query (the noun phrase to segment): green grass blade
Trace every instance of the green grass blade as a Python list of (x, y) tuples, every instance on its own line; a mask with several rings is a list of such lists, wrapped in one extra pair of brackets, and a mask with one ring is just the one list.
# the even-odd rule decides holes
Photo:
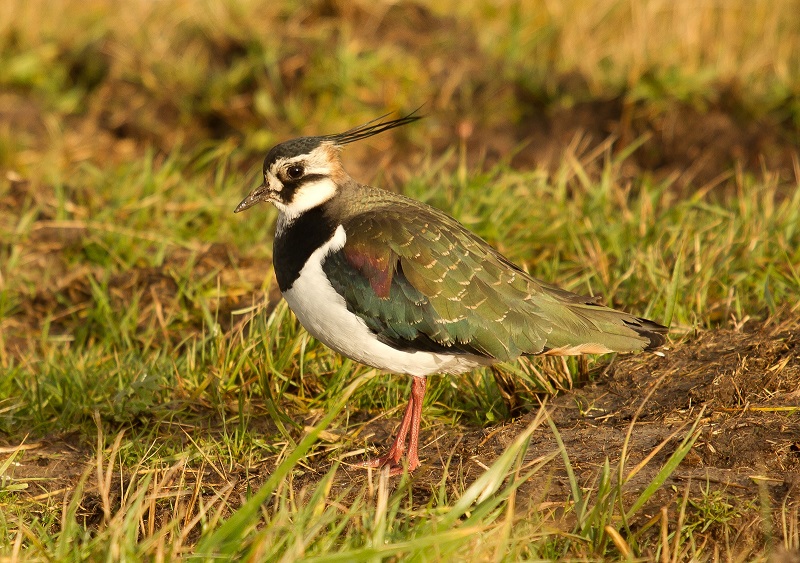
[(542, 420), (548, 416), (543, 406), (525, 430), (521, 432), (492, 465), (489, 469), (482, 474), (464, 493), (443, 518), (438, 522), (442, 526), (449, 527), (464, 515), (476, 501), (480, 503), (492, 496), (499, 488), (507, 477), (510, 469), (515, 460), (526, 451), (530, 436), (541, 424)]
[(701, 432), (697, 429), (705, 411), (704, 407), (697, 418), (690, 430), (676, 449), (661, 469), (624, 515), (626, 520), (630, 520), (636, 513), (664, 483), (674, 472), (685, 457), (690, 451)]
[(548, 413), (547, 420), (555, 439), (563, 460), (568, 477), (571, 493), (574, 500), (577, 515), (580, 528), (583, 529), (585, 520), (586, 503), (582, 494), (571, 464), (567, 450), (555, 424)]
[(289, 474), (299, 460), (308, 452), (319, 436), (330, 424), (345, 406), (353, 393), (370, 375), (366, 374), (357, 378), (344, 391), (338, 402), (334, 405), (317, 425), (303, 438), (297, 446), (275, 470), (264, 485), (244, 504), (213, 533), (200, 541), (196, 551), (199, 557), (209, 556), (214, 553), (229, 554), (237, 552), (247, 531), (251, 528), (261, 507), (271, 496), (280, 482)]
[(673, 268), (671, 279), (668, 287), (667, 300), (665, 306), (664, 321), (664, 325), (668, 327), (671, 325), (674, 315), (679, 293), (682, 286), (683, 274), (683, 265), (684, 249), (682, 246), (677, 254)]

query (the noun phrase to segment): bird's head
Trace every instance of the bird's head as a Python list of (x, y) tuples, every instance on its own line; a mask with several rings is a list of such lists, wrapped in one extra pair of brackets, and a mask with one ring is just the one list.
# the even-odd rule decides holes
[(272, 202), (281, 213), (289, 217), (296, 216), (323, 203), (333, 197), (348, 177), (341, 164), (339, 152), (344, 145), (420, 119), (413, 113), (395, 120), (383, 121), (384, 116), (339, 134), (296, 138), (276, 145), (268, 152), (263, 165), (263, 183), (252, 191), (236, 208), (234, 212), (241, 212), (262, 201)]

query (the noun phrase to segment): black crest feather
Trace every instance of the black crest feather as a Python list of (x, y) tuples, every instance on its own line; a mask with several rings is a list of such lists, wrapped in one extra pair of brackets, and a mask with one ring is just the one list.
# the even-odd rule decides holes
[(376, 135), (387, 130), (405, 125), (418, 120), (424, 116), (416, 115), (420, 108), (403, 117), (397, 119), (386, 121), (382, 121), (391, 114), (386, 114), (342, 133), (326, 135), (319, 138), (323, 141), (327, 141), (332, 142), (337, 145), (343, 145)]
[(405, 116), (394, 120), (384, 121), (389, 114), (384, 115), (342, 133), (319, 136), (301, 137), (283, 142), (273, 147), (265, 157), (263, 168), (265, 174), (271, 165), (279, 158), (290, 158), (309, 153), (324, 142), (330, 142), (338, 146), (348, 144), (415, 121), (423, 117), (417, 114), (420, 108)]

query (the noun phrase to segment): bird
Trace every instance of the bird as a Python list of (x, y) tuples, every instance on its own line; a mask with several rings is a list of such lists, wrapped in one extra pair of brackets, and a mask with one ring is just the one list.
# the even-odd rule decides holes
[(345, 171), (339, 154), (344, 146), (421, 119), (415, 112), (390, 120), (388, 114), (338, 134), (299, 137), (282, 142), (270, 149), (263, 162), (263, 181), (236, 206), (235, 214), (267, 201), (279, 210), (273, 244), (273, 267), (281, 294), (305, 330), (334, 351), (353, 360), (384, 371), (411, 376), (411, 395), (394, 439), (386, 453), (358, 464), (364, 467), (387, 468), (391, 476), (419, 468), (419, 437), (427, 375), (458, 374), (499, 362), (510, 362), (522, 356), (599, 354), (653, 350), (664, 344), (667, 326), (601, 305), (597, 298), (580, 295), (536, 279), (445, 212), (401, 194), (359, 183)]

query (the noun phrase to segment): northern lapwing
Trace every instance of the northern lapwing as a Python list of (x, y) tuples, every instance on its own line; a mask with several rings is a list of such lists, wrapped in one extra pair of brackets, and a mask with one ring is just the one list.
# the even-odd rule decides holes
[(405, 196), (358, 183), (341, 167), (340, 152), (343, 146), (419, 119), (415, 114), (384, 122), (385, 116), (338, 134), (297, 138), (278, 144), (269, 151), (263, 163), (263, 182), (234, 209), (238, 213), (260, 202), (271, 202), (279, 211), (273, 250), (274, 269), (281, 293), (304, 328), (325, 345), (351, 359), (385, 371), (412, 376), (411, 396), (395, 439), (387, 453), (361, 465), (388, 468), (392, 475), (403, 472), (402, 459), (408, 437), (407, 467), (410, 472), (419, 466), (418, 450), (420, 422), (427, 377), (431, 374), (455, 374), (528, 355), (572, 355), (651, 350), (663, 344), (667, 329), (658, 323), (597, 304), (596, 298), (581, 296), (534, 278), (444, 212)]

